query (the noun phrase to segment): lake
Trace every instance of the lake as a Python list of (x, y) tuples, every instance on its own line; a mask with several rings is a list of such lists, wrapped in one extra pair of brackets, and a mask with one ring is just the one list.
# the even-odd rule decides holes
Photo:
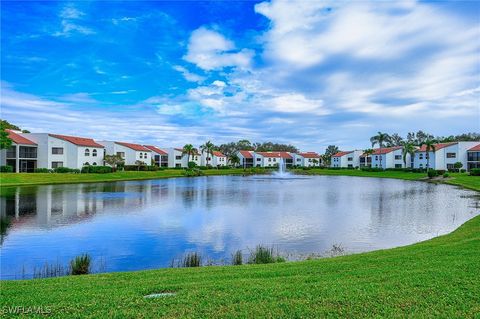
[(0, 200), (2, 223), (1, 246), (1, 279), (30, 278), (35, 270), (47, 263), (67, 265), (70, 259), (83, 253), (89, 253), (100, 271), (126, 271), (168, 267), (187, 252), (197, 251), (215, 263), (229, 263), (232, 253), (240, 249), (246, 254), (258, 244), (273, 247), (290, 259), (299, 259), (311, 254), (326, 254), (334, 245), (341, 245), (348, 254), (406, 245), (451, 232), (462, 224), (480, 213), (479, 199), (475, 192), (447, 185), (389, 179), (333, 176), (314, 176), (279, 179), (268, 176), (213, 176), (205, 177), (83, 184), (53, 185), (3, 188)]

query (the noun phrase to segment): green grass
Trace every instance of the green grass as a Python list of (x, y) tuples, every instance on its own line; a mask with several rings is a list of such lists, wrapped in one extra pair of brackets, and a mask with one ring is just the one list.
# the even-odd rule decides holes
[[(7, 306), (48, 307), (53, 317), (128, 318), (187, 318), (191, 317), (212, 318), (243, 318), (262, 317), (279, 318), (311, 317), (361, 317), (478, 318), (480, 311), (480, 216), (476, 216), (451, 234), (409, 246), (360, 254), (323, 259), (262, 265), (252, 265), (171, 269), (162, 269), (136, 272), (116, 273), (19, 281), (1, 281), (0, 308), (4, 313)], [(401, 178), (402, 172), (383, 172), (323, 171), (327, 175), (350, 175)], [(449, 183), (480, 190), (479, 178), (460, 174), (455, 174)], [(147, 293), (176, 292), (175, 296), (147, 299), (143, 298)], [(412, 174), (409, 179), (423, 178)]]
[[(51, 173), (0, 173), (0, 186), (17, 186), (28, 185), (51, 184), (82, 183), (93, 182), (106, 182), (111, 181), (134, 180), (155, 179), (175, 177), (184, 177), (183, 170), (169, 169), (159, 171), (126, 171), (103, 174), (89, 174)], [(244, 169), (211, 169), (202, 171), (206, 175), (217, 175), (240, 174), (244, 173)]]

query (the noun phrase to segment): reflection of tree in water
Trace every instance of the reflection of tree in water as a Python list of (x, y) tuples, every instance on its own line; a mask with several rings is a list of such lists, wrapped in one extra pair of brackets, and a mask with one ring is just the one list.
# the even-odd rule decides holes
[(5, 217), (1, 217), (0, 220), (0, 244), (3, 244), (5, 238), (6, 238), (8, 231), (8, 229), (11, 225), (11, 218), (7, 216)]

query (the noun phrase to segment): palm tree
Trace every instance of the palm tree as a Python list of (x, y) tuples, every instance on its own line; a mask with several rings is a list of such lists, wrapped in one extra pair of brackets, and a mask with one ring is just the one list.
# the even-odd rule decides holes
[(426, 167), (427, 165), (427, 172), (430, 168), (429, 164), (430, 156), (429, 152), (435, 152), (436, 149), (435, 148), (436, 141), (433, 139), (428, 138), (428, 139), (425, 140), (422, 145), (425, 145), (426, 156), (427, 162)]
[(213, 157), (214, 145), (211, 141), (207, 141), (204, 145), (200, 146), (200, 149), (202, 153), (205, 152), (206, 154), (206, 165), (208, 166), (209, 164), (210, 156)]
[(385, 143), (390, 141), (390, 136), (386, 133), (378, 132), (377, 135), (374, 136), (370, 138), (370, 142), (372, 143), (372, 147), (373, 147), (377, 144), (379, 145), (380, 155), (380, 168), (383, 168), (382, 163), (382, 149)]
[(374, 152), (374, 150), (370, 148), (371, 149), (365, 149), (363, 154), (365, 158), (365, 164), (364, 162), (365, 167), (368, 167), (368, 157), (372, 155)]
[(194, 156), (197, 152), (197, 151), (192, 144), (187, 144), (183, 147), (182, 152), (182, 156), (185, 155), (187, 155), (187, 166), (190, 161), (190, 157), (191, 155), (193, 160), (193, 154)]
[(238, 155), (236, 154), (232, 154), (229, 158), (230, 163), (234, 165), (235, 166), (239, 165), (240, 163), (240, 159)]
[(406, 162), (407, 156), (409, 153), (411, 157), (413, 157), (415, 153), (416, 148), (414, 144), (410, 142), (405, 142), (402, 149), (403, 163), (404, 161), (404, 167), (407, 168), (407, 164)]

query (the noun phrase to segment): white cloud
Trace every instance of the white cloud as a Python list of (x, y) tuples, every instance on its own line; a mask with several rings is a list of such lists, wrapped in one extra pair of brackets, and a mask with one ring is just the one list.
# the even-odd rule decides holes
[(188, 51), (184, 58), (186, 61), (190, 62), (207, 71), (221, 69), (225, 67), (249, 68), (251, 61), (254, 54), (253, 50), (245, 49), (237, 50), (233, 42), (229, 40), (219, 33), (204, 27), (202, 27), (192, 32), (188, 45)]
[(191, 72), (189, 71), (184, 67), (179, 65), (175, 65), (174, 67), (173, 65), (173, 69), (181, 73), (187, 81), (192, 82), (203, 82), (205, 79), (205, 77), (199, 75)]
[(61, 27), (61, 30), (56, 31), (52, 35), (56, 37), (69, 37), (75, 34), (90, 35), (96, 33), (92, 29), (81, 25), (80, 23), (85, 15), (85, 13), (79, 10), (71, 5), (66, 5), (59, 14)]

